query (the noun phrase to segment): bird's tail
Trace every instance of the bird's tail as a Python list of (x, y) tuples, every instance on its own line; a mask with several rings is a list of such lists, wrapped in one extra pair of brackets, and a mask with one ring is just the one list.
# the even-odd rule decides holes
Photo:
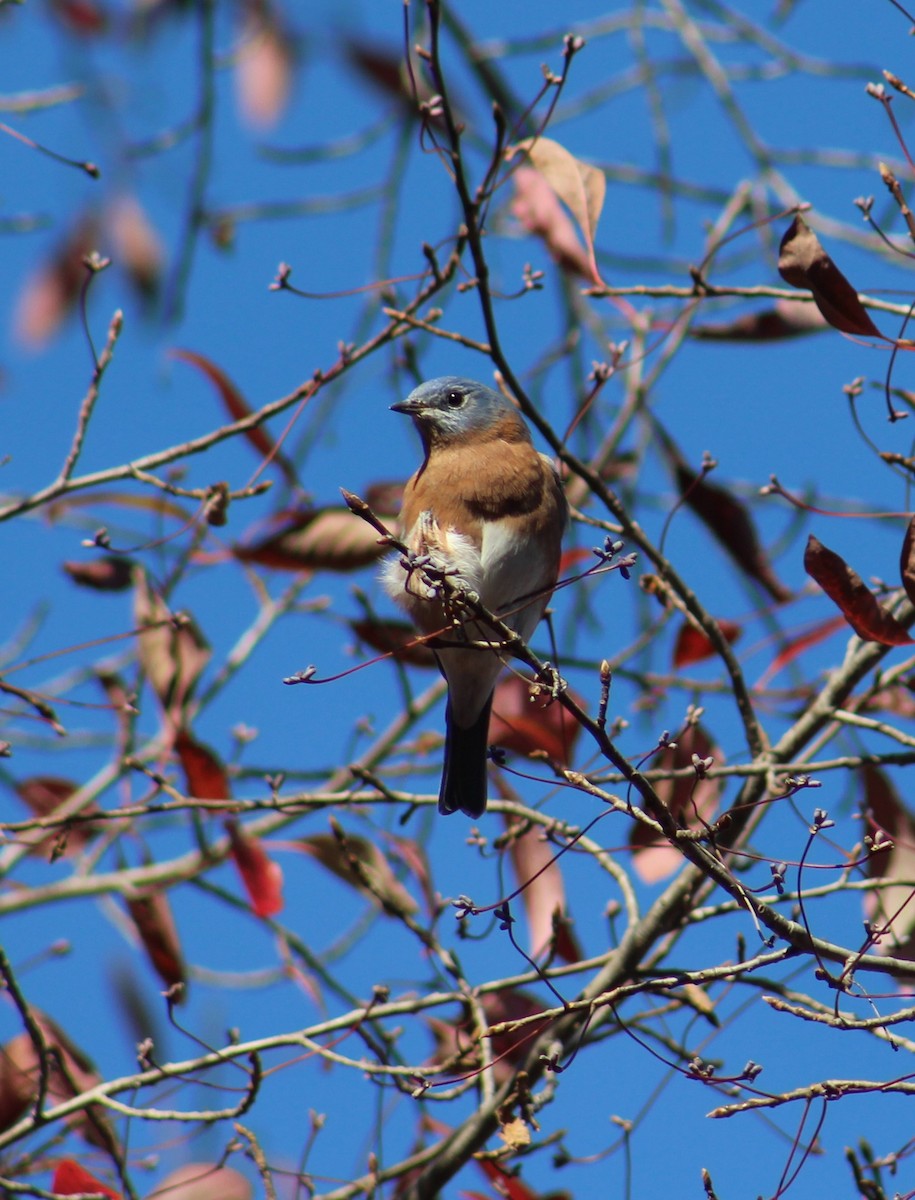
[(449, 703), (446, 712), (446, 738), (443, 773), (438, 806), (440, 814), (447, 815), (459, 810), (472, 818), (480, 818), (486, 810), (488, 789), (487, 756), (489, 725), (493, 697), (492, 692), (476, 720), (469, 728), (462, 728), (454, 721)]

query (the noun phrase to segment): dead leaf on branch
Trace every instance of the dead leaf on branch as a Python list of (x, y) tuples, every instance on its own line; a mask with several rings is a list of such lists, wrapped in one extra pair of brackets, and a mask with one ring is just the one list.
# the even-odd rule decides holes
[(791, 593), (776, 576), (759, 542), (753, 520), (747, 506), (725, 488), (709, 482), (677, 456), (674, 462), (675, 478), (685, 503), (701, 520), (746, 575), (755, 580), (778, 602), (783, 602), (790, 598)]
[[(93, 1064), (52, 1019), (32, 1006), (31, 1015), (43, 1042), (48, 1073), (47, 1104), (53, 1106), (95, 1088), (102, 1081)], [(37, 1097), (41, 1068), (41, 1055), (29, 1032), (22, 1032), (0, 1047), (0, 1129), (5, 1130), (15, 1123)], [(120, 1154), (118, 1139), (102, 1106), (94, 1105), (65, 1119), (67, 1124), (78, 1131), (87, 1141), (116, 1157)]]
[(419, 910), (413, 897), (396, 877), (382, 849), (364, 837), (345, 832), (338, 826), (339, 834), (314, 834), (297, 840), (294, 844), (337, 877), (370, 899), (372, 903), (393, 914), (401, 913), (412, 916)]
[(804, 556), (804, 568), (839, 608), (851, 628), (861, 639), (890, 646), (912, 644), (913, 640), (897, 619), (883, 607), (861, 578), (845, 561), (842, 557), (822, 544), (815, 536), (810, 534)]
[(778, 300), (772, 308), (755, 312), (742, 314), (728, 321), (695, 323), (689, 327), (689, 337), (698, 340), (748, 342), (758, 342), (782, 340), (821, 332), (830, 326), (814, 305), (800, 300)]
[(183, 1000), (186, 993), (187, 977), (180, 942), (169, 901), (164, 891), (156, 890), (126, 900), (126, 906), (135, 926), (141, 943), (153, 968), (168, 988), (181, 983), (183, 991), (176, 993), (179, 1000)]
[[(489, 744), (512, 750), (523, 755), (545, 755), (550, 762), (565, 766), (570, 765), (575, 742), (580, 732), (580, 726), (568, 712), (548, 695), (533, 688), (528, 681), (514, 674), (505, 674), (496, 687), (488, 737)], [(570, 692), (573, 699), (583, 705), (582, 698)]]
[(574, 226), (555, 193), (547, 182), (534, 168), (522, 166), (516, 169), (512, 178), (515, 193), (512, 203), (512, 212), (528, 232), (542, 239), (552, 259), (563, 270), (591, 281), (593, 273), (589, 256), (576, 234)]
[(181, 728), (175, 737), (174, 748), (185, 776), (185, 791), (188, 796), (208, 800), (228, 800), (231, 794), (228, 778), (224, 765), (209, 747), (193, 738), (187, 730)]
[[(562, 846), (548, 840), (542, 827), (535, 826), (513, 836), (509, 844), (512, 865), (528, 920), (530, 956), (537, 959), (551, 950), (557, 958), (570, 963), (578, 962), (583, 957), (569, 919), (561, 864), (557, 858)], [(506, 816), (506, 828), (511, 831), (513, 820)]]
[[(31, 776), (16, 783), (15, 788), (17, 794), (35, 816), (40, 818), (53, 816), (54, 812), (78, 791), (78, 785), (65, 778), (54, 776)], [(22, 840), (34, 843), (32, 853), (53, 853), (55, 857), (79, 853), (104, 827), (104, 822), (91, 822), (81, 819), (44, 834), (39, 831), (30, 831), (22, 836)], [(81, 810), (80, 817), (101, 812), (99, 806), (92, 802)]]
[(343, 572), (361, 569), (372, 564), (390, 552), (390, 548), (379, 544), (379, 533), (344, 506), (330, 506), (325, 508), (304, 508), (281, 515), (281, 522), (275, 532), (247, 545), (235, 545), (231, 551), (237, 560), (279, 570), (324, 570)]
[(886, 772), (868, 763), (862, 769), (866, 813), (872, 826), (892, 840), (883, 839), (886, 848), (873, 850), (867, 862), (867, 877), (899, 881), (889, 887), (866, 894), (864, 904), (866, 916), (871, 925), (880, 928), (889, 924), (889, 934), (876, 942), (877, 952), (907, 959), (915, 959), (915, 831), (915, 823)]
[(138, 652), (140, 661), (150, 685), (166, 711), (180, 724), (181, 710), (193, 691), (211, 656), (211, 650), (190, 617), (173, 613), (141, 567), (135, 570), (134, 614), (138, 630)]
[(827, 254), (813, 231), (799, 213), (781, 240), (778, 270), (783, 279), (792, 286), (810, 291), (819, 310), (831, 326), (845, 333), (857, 336), (883, 338), (861, 303), (856, 290)]
[(600, 169), (575, 157), (559, 143), (549, 138), (527, 138), (506, 150), (505, 155), (509, 162), (516, 154), (523, 154), (570, 211), (581, 231), (586, 243), (590, 276), (597, 285), (603, 283), (596, 263), (594, 240), (606, 193), (606, 177)]
[[(234, 423), (252, 415), (254, 411), (228, 374), (207, 357), (194, 351), (175, 347), (171, 352), (171, 356), (195, 366), (213, 385), (226, 411)], [(298, 486), (297, 472), (287, 458), (276, 447), (276, 443), (263, 423), (245, 430), (244, 436), (249, 443), (263, 458), (275, 463), (282, 472), (290, 486), (294, 488)]]

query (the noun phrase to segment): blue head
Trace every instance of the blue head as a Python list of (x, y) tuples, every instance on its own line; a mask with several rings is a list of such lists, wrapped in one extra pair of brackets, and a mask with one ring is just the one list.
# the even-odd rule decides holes
[(509, 440), (530, 439), (526, 426), (512, 403), (499, 393), (477, 382), (454, 376), (446, 376), (424, 382), (405, 399), (392, 405), (391, 410), (409, 415), (415, 423), (427, 452), (433, 446), (468, 440), (476, 436), (504, 436)]

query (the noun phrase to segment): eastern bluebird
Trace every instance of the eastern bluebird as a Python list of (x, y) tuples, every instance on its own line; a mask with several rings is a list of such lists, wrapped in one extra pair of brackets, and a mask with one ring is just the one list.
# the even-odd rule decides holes
[[(555, 586), (568, 509), (555, 466), (534, 448), (528, 428), (514, 406), (500, 394), (474, 381), (449, 376), (425, 382), (391, 409), (410, 416), (419, 432), (425, 456), (423, 463), (406, 485), (401, 516), (402, 537), (412, 554), (427, 561), (528, 641), (542, 616)], [(489, 721), (495, 683), (505, 661), (494, 631), (462, 610), (459, 596), (448, 597), (441, 586), (422, 573), (422, 564), (395, 557), (385, 566), (384, 585), (422, 633), (436, 636), (432, 644), (448, 689), (444, 762), (438, 810), (447, 815), (459, 809), (474, 819), (485, 813), (487, 798), (486, 764)]]

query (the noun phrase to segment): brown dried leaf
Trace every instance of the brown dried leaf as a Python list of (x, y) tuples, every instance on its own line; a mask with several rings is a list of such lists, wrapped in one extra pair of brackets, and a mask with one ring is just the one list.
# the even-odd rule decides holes
[(383, 851), (366, 838), (342, 831), (335, 821), (334, 826), (340, 832), (333, 834), (316, 834), (296, 840), (295, 845), (340, 879), (367, 897), (377, 906), (392, 913), (416, 914), (418, 906), (413, 897), (395, 876)]
[(915, 604), (915, 515), (910, 520), (906, 530), (900, 556), (900, 572), (903, 586), (911, 603)]
[[(47, 1049), (48, 1077), (47, 1101), (49, 1105), (55, 1105), (96, 1087), (101, 1080), (92, 1063), (52, 1019), (32, 1006), (31, 1014)], [(29, 1033), (23, 1031), (0, 1048), (0, 1129), (9, 1128), (33, 1101), (37, 1095), (40, 1066), (39, 1053)], [(102, 1107), (95, 1105), (68, 1118), (66, 1123), (76, 1129), (87, 1141), (114, 1156), (120, 1154), (118, 1140)]]
[(781, 340), (821, 332), (829, 327), (819, 310), (808, 302), (790, 300), (779, 300), (769, 309), (743, 314), (725, 322), (694, 323), (689, 328), (689, 337), (699, 340), (750, 342)]
[(591, 263), (587, 252), (579, 240), (572, 222), (562, 207), (556, 194), (544, 178), (532, 166), (516, 168), (512, 178), (514, 193), (511, 211), (528, 232), (542, 239), (552, 259), (565, 271), (591, 281), (593, 277)]
[[(35, 816), (40, 818), (50, 816), (79, 789), (77, 784), (65, 778), (53, 776), (32, 776), (16, 783), (15, 788), (17, 794)], [(104, 826), (102, 822), (95, 823), (75, 818), (73, 823), (45, 835), (38, 831), (31, 831), (22, 835), (22, 841), (34, 844), (33, 853), (41, 852), (51, 854), (55, 857), (75, 854), (82, 850), (91, 839), (100, 833)], [(80, 817), (102, 812), (99, 806), (93, 803), (82, 809)]]
[(516, 154), (524, 154), (530, 162), (569, 209), (583, 234), (588, 252), (589, 273), (595, 284), (601, 282), (594, 251), (594, 239), (606, 192), (606, 178), (603, 171), (576, 158), (557, 141), (543, 137), (525, 139), (506, 150), (506, 158), (510, 159)]
[(250, 562), (273, 569), (290, 570), (325, 570), (344, 572), (360, 569), (372, 564), (389, 552), (389, 548), (379, 544), (379, 535), (370, 525), (340, 505), (319, 509), (305, 509), (285, 514), (283, 524), (278, 531), (254, 543), (233, 547), (233, 554), (239, 561)]
[[(704, 761), (712, 757), (718, 766), (724, 761), (723, 756), (700, 725), (692, 725), (679, 737), (675, 746), (668, 746), (651, 761), (651, 769), (665, 771), (689, 769), (689, 773), (680, 778), (654, 781), (655, 791), (674, 819), (690, 829), (699, 828), (711, 820), (717, 807), (723, 784), (721, 779), (699, 778), (693, 764), (693, 755)], [(629, 844), (634, 856), (633, 865), (645, 883), (653, 883), (670, 875), (682, 865), (684, 856), (662, 836), (655, 836), (647, 826), (640, 822), (633, 824)]]
[(890, 932), (876, 943), (877, 952), (897, 957), (915, 960), (915, 823), (887, 774), (876, 766), (868, 764), (862, 768), (865, 802), (869, 821), (873, 830), (880, 830), (892, 839), (892, 847), (872, 853), (867, 864), (869, 877), (900, 881), (890, 887), (866, 893), (864, 903), (865, 913), (869, 922), (878, 929), (890, 925)]
[(258, 839), (249, 835), (235, 819), (226, 819), (225, 826), (230, 840), (231, 854), (247, 891), (253, 912), (259, 917), (270, 917), (282, 911), (284, 904), (282, 892), (283, 874), (281, 867), (271, 860)]
[[(479, 1050), (472, 1038), (474, 1023), (471, 1013), (466, 1013), (457, 1021), (444, 1021), (437, 1018), (429, 1018), (428, 1023), (436, 1042), (436, 1050), (432, 1062), (441, 1063), (451, 1060), (454, 1055), (462, 1054), (457, 1067), (471, 1069), (479, 1060)], [(533, 1021), (516, 1031), (503, 1031), (492, 1035), (493, 1075), (497, 1084), (501, 1084), (511, 1077), (516, 1067), (524, 1062), (530, 1049), (531, 1041), (541, 1035), (548, 1017), (542, 1022)], [(490, 1026), (529, 1019), (542, 1012), (543, 1006), (532, 997), (519, 989), (505, 989), (480, 996), (480, 1004)]]
[[(673, 667), (678, 668), (699, 662), (715, 656), (717, 652), (705, 634), (689, 622), (685, 621), (678, 632), (673, 653)], [(738, 623), (722, 618), (717, 623), (723, 637), (729, 644), (733, 644), (742, 634), (742, 628)]]
[(754, 579), (778, 602), (783, 602), (790, 598), (791, 592), (777, 578), (760, 545), (753, 520), (747, 507), (726, 489), (710, 483), (677, 457), (673, 464), (677, 483), (689, 508), (693, 510), (745, 574)]
[[(383, 94), (397, 101), (410, 112), (416, 114), (420, 105), (432, 99), (434, 93), (427, 81), (425, 64), (418, 55), (412, 55), (411, 70), (407, 69), (403, 54), (397, 46), (381, 47), (377, 40), (370, 41), (347, 36), (343, 43), (344, 54), (351, 67), (366, 81)], [(441, 116), (430, 116), (433, 125), (441, 125)], [(452, 108), (456, 108), (454, 95), (450, 88)]]
[(840, 609), (845, 619), (857, 635), (865, 641), (872, 641), (887, 645), (906, 645), (914, 642), (906, 630), (892, 614), (885, 610), (857, 573), (839, 555), (822, 544), (810, 534), (804, 556), (804, 568)]
[(177, 721), (184, 704), (191, 694), (211, 655), (210, 649), (191, 618), (172, 614), (158, 590), (153, 586), (144, 570), (138, 568), (135, 572), (134, 614), (137, 626), (141, 631), (138, 638), (140, 662), (152, 688), (166, 711)]
[[(501, 679), (496, 688), (488, 738), (489, 744), (497, 745), (524, 755), (543, 754), (553, 763), (567, 766), (571, 761), (575, 742), (580, 732), (580, 727), (562, 706), (552, 701), (551, 697), (532, 689), (528, 682), (514, 674), (508, 674)], [(581, 698), (574, 697), (580, 704)]]
[(78, 585), (99, 591), (122, 591), (128, 589), (133, 581), (133, 561), (128, 558), (116, 555), (108, 555), (88, 561), (65, 561), (62, 566), (67, 575)]
[(781, 240), (778, 269), (783, 279), (792, 286), (810, 290), (822, 315), (834, 328), (852, 335), (883, 338), (860, 301), (857, 292), (827, 254), (813, 231), (799, 213)]
[(175, 995), (182, 1002), (187, 993), (187, 976), (177, 930), (167, 896), (164, 891), (152, 891), (144, 895), (127, 899), (125, 903), (147, 955), (156, 972), (168, 988), (178, 984), (183, 985), (183, 990)]

